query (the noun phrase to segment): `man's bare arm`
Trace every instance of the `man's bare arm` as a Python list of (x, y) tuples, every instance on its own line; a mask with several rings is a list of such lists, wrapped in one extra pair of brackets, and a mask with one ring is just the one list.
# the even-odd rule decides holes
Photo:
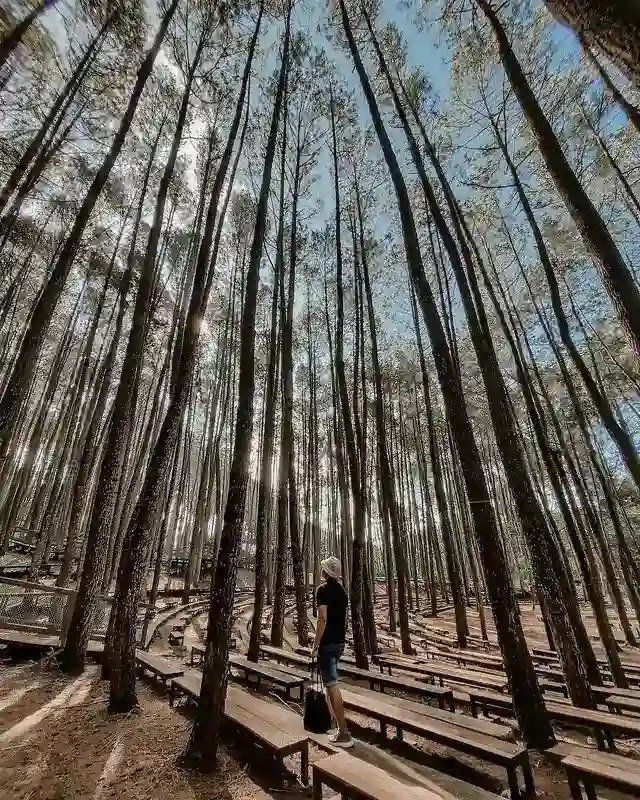
[(326, 627), (327, 617), (327, 605), (322, 605), (317, 608), (318, 614), (318, 619), (314, 642), (314, 650), (317, 650), (319, 646)]

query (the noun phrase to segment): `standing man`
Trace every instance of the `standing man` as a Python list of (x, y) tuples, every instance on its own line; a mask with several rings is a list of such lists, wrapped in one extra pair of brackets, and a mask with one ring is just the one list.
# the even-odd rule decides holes
[(337, 557), (332, 556), (321, 562), (323, 583), (317, 588), (316, 599), (318, 618), (313, 651), (313, 658), (317, 657), (319, 669), (329, 704), (338, 727), (338, 732), (328, 738), (335, 746), (347, 749), (353, 747), (354, 743), (346, 724), (342, 695), (338, 687), (337, 664), (344, 651), (347, 619), (348, 597), (341, 581), (341, 562)]

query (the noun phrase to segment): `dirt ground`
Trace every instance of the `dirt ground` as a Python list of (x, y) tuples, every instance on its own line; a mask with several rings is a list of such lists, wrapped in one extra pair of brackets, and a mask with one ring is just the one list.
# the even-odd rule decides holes
[[(124, 716), (106, 712), (108, 684), (100, 681), (98, 666), (92, 666), (79, 678), (71, 679), (60, 674), (55, 667), (47, 669), (35, 666), (0, 669), (0, 797), (9, 800), (185, 800), (249, 800), (254, 798), (300, 796), (300, 792), (270, 792), (295, 781), (295, 776), (275, 771), (272, 765), (260, 764), (254, 750), (231, 746), (221, 750), (219, 772), (214, 776), (203, 776), (177, 767), (177, 761), (187, 742), (191, 721), (186, 712), (171, 710), (165, 695), (143, 680), (137, 685), (141, 711)], [(259, 776), (253, 780), (252, 770)]]

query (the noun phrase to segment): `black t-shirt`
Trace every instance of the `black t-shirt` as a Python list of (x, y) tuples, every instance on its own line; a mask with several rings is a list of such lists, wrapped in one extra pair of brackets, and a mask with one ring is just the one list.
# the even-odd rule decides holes
[(335, 644), (344, 644), (345, 640), (348, 600), (347, 592), (337, 580), (329, 579), (318, 587), (316, 595), (317, 606), (327, 606), (327, 620), (325, 629), (319, 644), (320, 647)]

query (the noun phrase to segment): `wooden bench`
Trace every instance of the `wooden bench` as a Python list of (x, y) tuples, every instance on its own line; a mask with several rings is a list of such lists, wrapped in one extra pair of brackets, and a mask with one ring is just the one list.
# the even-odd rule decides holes
[(190, 666), (193, 667), (194, 665), (194, 659), (197, 658), (199, 664), (201, 664), (204, 658), (206, 648), (204, 644), (196, 644), (191, 647)]
[(175, 644), (175, 645), (184, 643), (185, 627), (184, 625), (179, 625), (173, 627), (169, 633), (168, 640), (170, 644)]
[(411, 786), (401, 782), (380, 768), (364, 762), (345, 753), (324, 757), (312, 766), (313, 782), (313, 800), (322, 800), (322, 790), (323, 784), (335, 791), (339, 792), (341, 797), (347, 797), (351, 800), (396, 800), (401, 797), (410, 800), (441, 800), (441, 795), (419, 786)]
[(291, 690), (297, 688), (302, 696), (303, 688), (305, 682), (303, 678), (287, 673), (265, 664), (255, 663), (241, 656), (236, 655), (229, 657), (229, 665), (243, 673), (244, 677), (248, 681), (250, 676), (255, 677), (258, 687), (263, 679), (264, 679), (274, 684), (284, 691), (287, 696), (291, 696)]
[(141, 673), (150, 672), (156, 678), (160, 680), (166, 685), (166, 681), (183, 675), (184, 669), (170, 660), (142, 650), (136, 650), (136, 665)]
[(356, 692), (342, 689), (344, 708), (379, 721), (382, 736), (386, 736), (387, 725), (395, 726), (399, 739), (405, 731), (474, 757), (504, 767), (507, 773), (511, 797), (515, 799), (520, 797), (517, 774), (518, 767), (522, 768), (527, 791), (534, 792), (534, 782), (527, 750), (521, 746), (457, 726), (447, 722), (400, 708), (382, 698), (375, 700), (368, 696), (364, 697)]
[[(385, 695), (384, 702), (412, 712), (447, 722), (453, 725), (500, 739), (513, 741), (514, 736), (512, 728), (506, 725), (492, 722), (482, 719), (472, 718), (465, 714), (432, 707), (426, 704), (396, 696)], [(360, 687), (349, 687), (349, 689), (375, 701), (380, 699), (379, 693)]]
[(611, 685), (606, 686), (592, 686), (592, 691), (598, 700), (605, 702), (607, 697), (615, 695), (617, 697), (627, 697), (640, 700), (640, 689), (624, 689)]
[[(555, 722), (568, 723), (580, 728), (589, 728), (593, 730), (599, 749), (605, 749), (607, 745), (615, 750), (614, 733), (632, 736), (640, 736), (640, 719), (632, 718), (592, 709), (588, 709), (574, 706), (570, 703), (547, 702), (545, 704), (548, 713)], [(513, 712), (513, 706), (511, 697), (480, 689), (470, 689), (469, 693), (472, 715), (477, 718), (477, 705), (483, 706), (485, 716), (488, 708), (496, 708), (504, 711)]]
[(312, 658), (292, 651), (287, 651), (281, 648), (268, 645), (261, 645), (260, 650), (261, 654), (282, 662), (305, 668), (310, 669), (312, 665)]
[(477, 718), (478, 714), (478, 706), (481, 706), (485, 715), (488, 716), (487, 709), (492, 708), (502, 711), (513, 712), (513, 702), (511, 696), (507, 694), (502, 694), (485, 689), (481, 687), (477, 687), (468, 689), (471, 710), (473, 717)]
[(566, 684), (562, 682), (558, 682), (547, 679), (541, 678), (538, 682), (540, 687), (543, 691), (547, 691), (556, 692), (563, 695), (564, 697), (568, 697), (568, 690)]
[(467, 646), (474, 646), (479, 648), (484, 651), (488, 651), (492, 649), (496, 650), (500, 650), (499, 642), (489, 639), (483, 639), (480, 637), (471, 635), (466, 637)]
[(569, 786), (573, 800), (582, 800), (581, 782), (584, 786), (587, 800), (597, 800), (595, 785), (618, 791), (636, 798), (640, 795), (640, 762), (615, 754), (591, 753), (587, 756), (571, 755), (563, 759), (562, 764), (566, 770)]
[(568, 704), (547, 702), (546, 707), (549, 714), (554, 721), (569, 723), (580, 727), (593, 729), (599, 749), (606, 749), (605, 740), (611, 749), (615, 749), (613, 734), (621, 734), (636, 737), (640, 736), (640, 719), (633, 718), (597, 710), (581, 708)]
[(432, 680), (438, 679), (442, 687), (445, 680), (470, 686), (477, 686), (502, 691), (508, 686), (506, 676), (457, 668), (450, 664), (434, 661), (417, 663), (408, 659), (402, 659), (398, 657), (391, 657), (381, 656), (378, 661), (381, 670), (386, 666), (390, 675), (393, 668), (426, 677)]
[(455, 647), (457, 644), (456, 640), (448, 636), (444, 636), (428, 632), (430, 633), (422, 633), (419, 643), (424, 647), (428, 646), (430, 644), (442, 645), (448, 647)]
[[(225, 721), (244, 732), (248, 733), (275, 756), (281, 759), (289, 755), (300, 752), (301, 757), (301, 779), (306, 786), (309, 781), (309, 763), (308, 738), (304, 732), (299, 730), (299, 719), (297, 715), (256, 696), (229, 686), (227, 692), (225, 707)], [(172, 681), (170, 687), (170, 706), (176, 697), (182, 696), (198, 704), (200, 695), (202, 675), (194, 671), (190, 671)]]
[(449, 705), (451, 711), (455, 711), (455, 702), (451, 688), (431, 685), (404, 677), (388, 675), (370, 670), (365, 670), (348, 664), (344, 665), (340, 663), (338, 669), (340, 674), (357, 680), (361, 679), (368, 681), (370, 689), (375, 689), (379, 687), (379, 692), (384, 693), (385, 688), (390, 688), (423, 698), (435, 698), (441, 708), (445, 709), (445, 704)]
[[(197, 657), (197, 663), (202, 664), (206, 648), (206, 645), (202, 644), (196, 644), (191, 646), (190, 665), (192, 668)], [(235, 650), (236, 646), (236, 638), (230, 638), (229, 643), (229, 650)]]
[[(503, 670), (503, 660), (501, 657), (492, 655), (488, 653), (476, 653), (463, 650), (448, 650), (450, 651), (435, 650), (427, 648), (424, 653), (425, 657), (435, 659), (438, 657), (442, 659), (448, 659), (456, 662), (464, 667), (468, 665), (482, 667), (488, 670)], [(420, 656), (424, 655), (421, 652)]]
[(610, 711), (614, 713), (619, 713), (623, 711), (629, 711), (635, 714), (640, 714), (640, 698), (625, 697), (617, 694), (607, 697), (605, 701)]

